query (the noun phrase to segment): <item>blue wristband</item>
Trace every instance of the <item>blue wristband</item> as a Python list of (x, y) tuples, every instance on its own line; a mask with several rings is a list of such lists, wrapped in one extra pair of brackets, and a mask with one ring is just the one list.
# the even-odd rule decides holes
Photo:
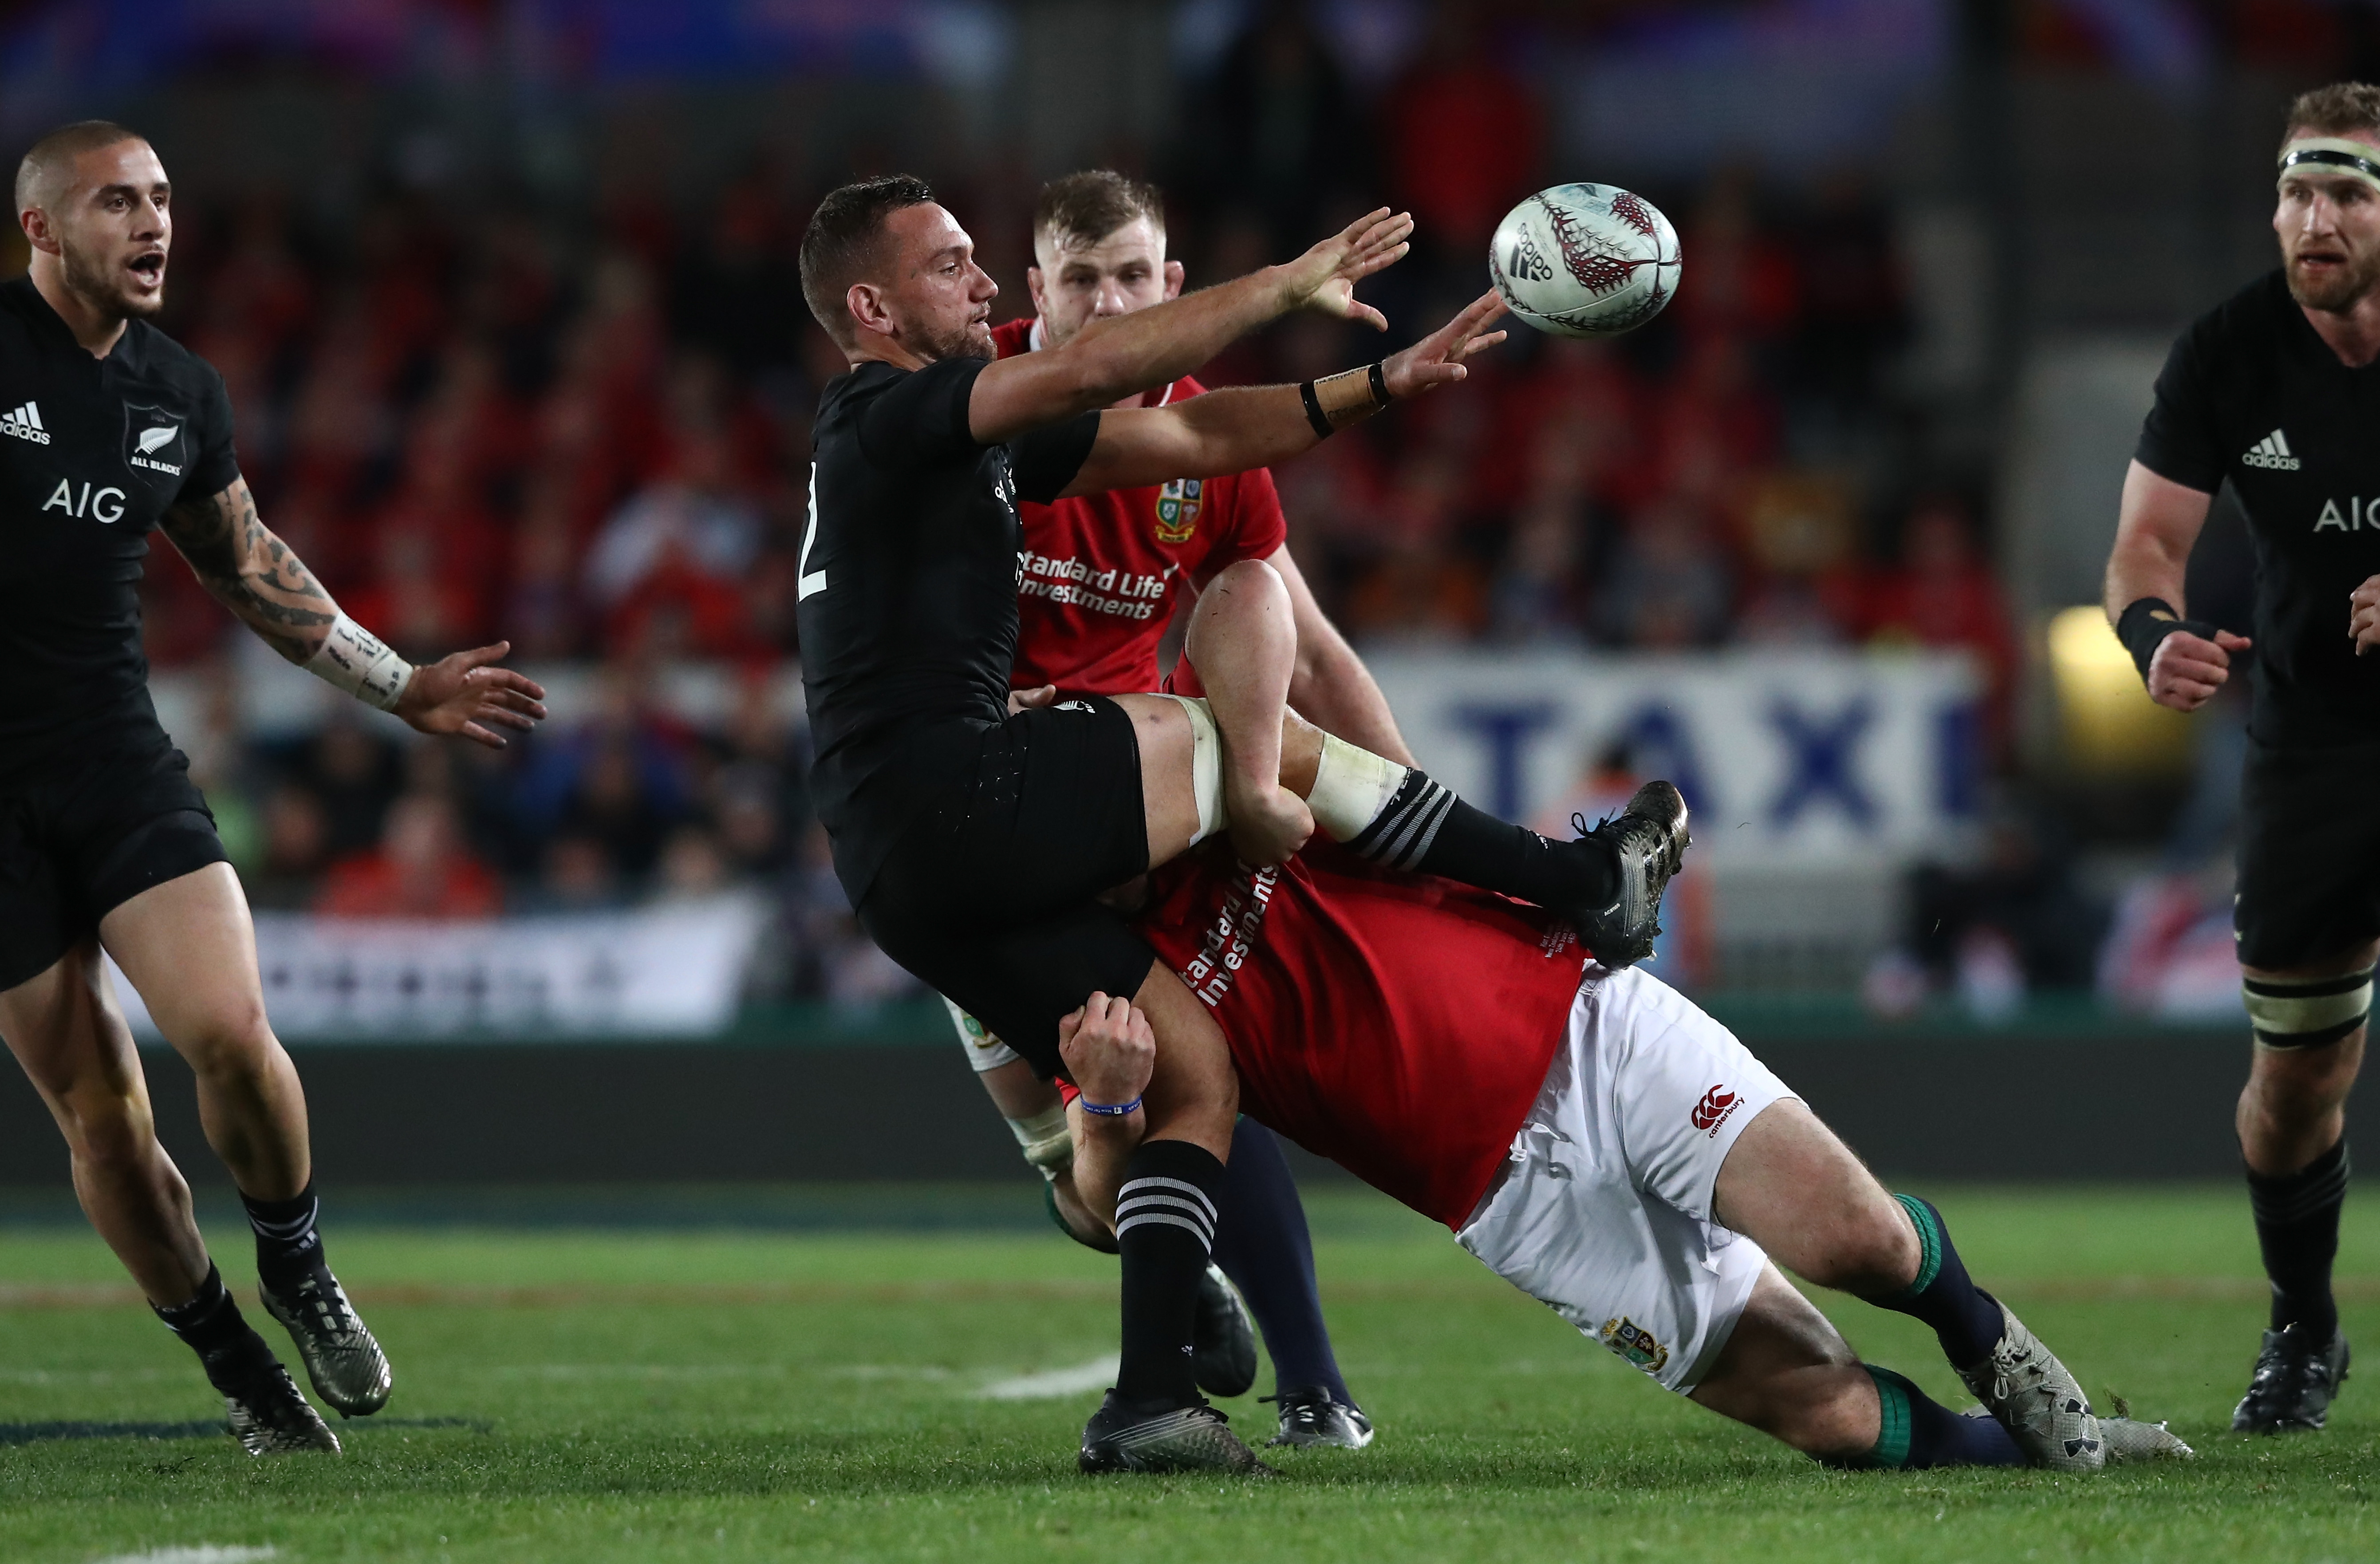
[(1142, 1097), (1136, 1096), (1129, 1102), (1120, 1105), (1102, 1105), (1092, 1103), (1086, 1097), (1077, 1097), (1077, 1103), (1086, 1113), (1097, 1116), (1120, 1118), (1128, 1116), (1142, 1106)]

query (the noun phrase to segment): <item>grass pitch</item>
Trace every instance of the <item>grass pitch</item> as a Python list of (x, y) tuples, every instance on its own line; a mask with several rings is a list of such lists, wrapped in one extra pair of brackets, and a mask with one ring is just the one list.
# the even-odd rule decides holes
[[(1071, 1457), (1095, 1389), (1033, 1398), (1023, 1375), (1080, 1383), (1115, 1339), (1112, 1263), (1016, 1222), (1026, 1189), (1001, 1230), (685, 1231), (332, 1226), (331, 1255), (393, 1356), (397, 1391), (383, 1415), (340, 1425), (346, 1456), (249, 1461), (219, 1432), (221, 1406), (87, 1232), (56, 1226), (0, 1227), (0, 1559), (78, 1563), (183, 1548), (281, 1560), (1209, 1559), (1573, 1558), (2350, 1560), (2380, 1556), (2380, 1387), (2351, 1383), (2323, 1436), (2253, 1442), (2223, 1432), (2253, 1352), (2264, 1307), (2244, 1200), (2236, 1191), (1935, 1191), (1974, 1274), (2007, 1297), (2098, 1395), (2113, 1388), (2198, 1445), (2200, 1462), (2071, 1479), (2034, 1472), (1833, 1473), (1666, 1394), (1486, 1272), (1427, 1222), (1365, 1192), (1311, 1196), (1326, 1302), (1349, 1378), (1382, 1431), (1370, 1451), (1280, 1454), (1280, 1482), (1078, 1478)], [(1964, 1405), (1925, 1330), (1896, 1315), (1823, 1298), (1862, 1353)], [(2380, 1207), (2350, 1201), (2339, 1270), (2350, 1333), (2380, 1351)], [(228, 1276), (248, 1247), (231, 1222), (210, 1225)], [(1226, 1403), (1242, 1431), (1269, 1430), (1269, 1407)]]

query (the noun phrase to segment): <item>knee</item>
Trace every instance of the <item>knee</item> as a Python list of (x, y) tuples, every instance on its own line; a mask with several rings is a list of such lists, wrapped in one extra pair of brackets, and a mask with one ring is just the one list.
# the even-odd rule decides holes
[(58, 1118), (75, 1161), (100, 1169), (128, 1167), (142, 1162), (155, 1143), (153, 1122), (144, 1099), (105, 1089), (73, 1094), (61, 1101)]
[(1863, 1202), (1837, 1223), (1831, 1242), (1824, 1247), (1815, 1265), (1803, 1273), (1807, 1280), (1818, 1286), (1856, 1294), (1886, 1293), (1906, 1287), (1917, 1277), (1923, 1252), (1913, 1226), (1899, 1202), (1879, 1193), (1878, 1198)]
[(178, 1030), (171, 1041), (197, 1075), (211, 1081), (226, 1082), (254, 1080), (264, 1074), (279, 1046), (261, 1001), (232, 1004), (208, 1013)]

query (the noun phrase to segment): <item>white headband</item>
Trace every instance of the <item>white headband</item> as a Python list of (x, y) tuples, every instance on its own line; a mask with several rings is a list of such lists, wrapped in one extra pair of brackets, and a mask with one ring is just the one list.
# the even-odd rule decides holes
[(2355, 177), (2380, 189), (2380, 148), (2365, 141), (2338, 138), (2307, 138), (2289, 141), (2279, 157), (2278, 177), (2287, 178), (2294, 170)]

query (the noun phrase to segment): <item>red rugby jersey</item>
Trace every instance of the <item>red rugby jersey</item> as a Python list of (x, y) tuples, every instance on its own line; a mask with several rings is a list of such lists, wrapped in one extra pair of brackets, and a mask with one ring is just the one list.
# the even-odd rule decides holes
[[(1156, 649), (1186, 586), (1193, 592), (1233, 562), (1269, 557), (1286, 541), (1285, 520), (1269, 470), (1258, 469), (1234, 475), (1067, 498), (1048, 506), (1019, 503), (1025, 541), (1018, 647), (1011, 679), (1014, 689), (1051, 684), (1069, 693), (1108, 694), (1152, 691), (1159, 686)], [(1029, 318), (999, 325), (992, 333), (1002, 357), (1030, 350), (1037, 320)], [(1159, 403), (1200, 394), (1205, 387), (1187, 376), (1167, 388)]]
[(1538, 909), (1431, 876), (1382, 871), (1335, 847), (1313, 845), (1282, 867), (1248, 871), (1220, 843), (1154, 872), (1151, 906), (1137, 923), (1144, 938), (1212, 1009), (1232, 1049), (1245, 1113), (1415, 1209), (1458, 1230), (1472, 1213), (1538, 1094), (1564, 1030), (1586, 958), (1570, 926)]

